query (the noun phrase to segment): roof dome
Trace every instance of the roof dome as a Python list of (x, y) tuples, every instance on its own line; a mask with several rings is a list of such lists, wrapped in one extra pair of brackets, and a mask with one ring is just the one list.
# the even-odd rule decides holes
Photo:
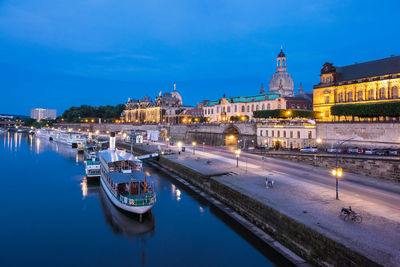
[(178, 99), (179, 99), (179, 104), (183, 105), (182, 104), (182, 98), (180, 94), (178, 94), (180, 93), (176, 91), (176, 84), (174, 84), (174, 89), (171, 93), (172, 97)]
[(283, 96), (294, 96), (294, 85), (293, 80), (291, 76), (287, 71), (286, 64), (286, 57), (281, 46), (281, 50), (277, 58), (277, 66), (275, 74), (272, 75), (269, 85), (269, 91), (272, 92), (281, 94)]
[(272, 75), (269, 85), (269, 91), (281, 94), (283, 96), (293, 96), (294, 92), (294, 85), (293, 80), (291, 76), (288, 72), (284, 71), (277, 71), (276, 73)]

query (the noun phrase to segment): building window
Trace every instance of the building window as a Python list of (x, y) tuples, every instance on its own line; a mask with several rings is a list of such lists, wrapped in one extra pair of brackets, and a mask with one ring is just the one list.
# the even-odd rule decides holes
[(342, 91), (339, 95), (339, 102), (342, 103), (343, 101), (343, 93)]
[(399, 98), (398, 93), (398, 88), (397, 87), (393, 87), (392, 90), (392, 98), (396, 99)]
[(312, 131), (308, 131), (308, 139), (312, 139)]
[(247, 108), (247, 112), (250, 112), (250, 106), (248, 104)]
[(211, 109), (211, 114), (213, 114), (213, 109)]
[(219, 111), (219, 107), (217, 107), (217, 110), (216, 112), (218, 115)]
[(260, 136), (263, 136), (263, 130), (260, 130)]
[(300, 131), (298, 131), (297, 134), (297, 138), (300, 138)]
[(265, 104), (262, 104), (262, 110), (265, 110)]
[(272, 129), (271, 134), (271, 136), (274, 137), (274, 131)]
[(237, 105), (235, 105), (234, 107), (234, 111), (236, 114), (237, 110)]
[(370, 89), (368, 93), (369, 95), (368, 99), (371, 100), (375, 99), (374, 98), (374, 92), (372, 88), (371, 91)]
[(224, 113), (226, 111), (225, 107), (226, 106), (222, 107), (222, 112)]
[(379, 98), (381, 99), (385, 99), (385, 88), (381, 88), (379, 92)]
[(286, 137), (286, 131), (283, 132), (283, 137), (287, 138)]
[(352, 93), (354, 92), (350, 91), (348, 94), (348, 101), (351, 102), (353, 101), (353, 94)]
[(277, 133), (277, 137), (280, 137), (280, 131), (278, 129)]
[(267, 104), (267, 110), (270, 110), (270, 104)]
[(363, 101), (363, 93), (364, 92), (360, 91), (358, 93), (358, 101)]
[(290, 131), (290, 138), (293, 138), (293, 131)]
[(259, 110), (259, 105), (256, 105), (256, 110)]
[(245, 106), (242, 106), (241, 111), (244, 112), (245, 112)]
[(325, 99), (325, 104), (329, 104), (330, 101), (329, 96), (326, 96)]
[(294, 109), (295, 107), (295, 105), (293, 104), (291, 104), (291, 108)]
[(266, 130), (265, 135), (266, 136), (268, 136), (268, 130)]
[(230, 106), (227, 107), (227, 111), (229, 114), (230, 110)]
[(251, 111), (254, 111), (254, 104), (252, 104), (251, 107)]

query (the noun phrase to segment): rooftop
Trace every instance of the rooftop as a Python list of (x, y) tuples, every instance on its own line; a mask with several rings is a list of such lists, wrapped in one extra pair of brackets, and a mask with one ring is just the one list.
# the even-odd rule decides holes
[[(241, 102), (243, 103), (250, 102), (254, 102), (266, 100), (273, 100), (281, 96), (280, 94), (276, 93), (266, 93), (264, 94), (253, 95), (247, 96), (242, 96), (228, 97), (224, 98), (230, 103), (237, 103)], [(221, 103), (221, 99), (217, 100), (212, 100), (205, 104), (205, 107), (213, 106)]]

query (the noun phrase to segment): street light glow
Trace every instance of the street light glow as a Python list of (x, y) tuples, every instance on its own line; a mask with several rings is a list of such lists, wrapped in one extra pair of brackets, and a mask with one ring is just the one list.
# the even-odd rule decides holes
[(322, 143), (322, 139), (321, 138), (317, 138), (316, 141), (318, 144)]

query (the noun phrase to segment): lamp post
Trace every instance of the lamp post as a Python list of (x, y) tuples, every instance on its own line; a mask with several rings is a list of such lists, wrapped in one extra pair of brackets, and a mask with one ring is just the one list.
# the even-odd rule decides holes
[(167, 137), (166, 136), (167, 148), (169, 148), (169, 143), (170, 139), (171, 138)]
[(237, 161), (237, 167), (239, 167), (238, 162), (239, 164), (239, 159), (241, 151), (240, 149), (236, 149), (235, 152), (236, 157)]
[(338, 168), (338, 150), (342, 144), (343, 145), (346, 142), (357, 139), (358, 137), (356, 136), (354, 136), (350, 138), (342, 141), (341, 142), (339, 141), (338, 140), (337, 145), (335, 149), (336, 151), (336, 168), (332, 170), (332, 175), (335, 176), (336, 180), (336, 200), (340, 199), (339, 198), (338, 191), (338, 178), (342, 177), (343, 174), (342, 169), (343, 168)]
[(195, 155), (195, 151), (197, 143), (194, 141), (192, 142), (193, 150), (193, 155)]

